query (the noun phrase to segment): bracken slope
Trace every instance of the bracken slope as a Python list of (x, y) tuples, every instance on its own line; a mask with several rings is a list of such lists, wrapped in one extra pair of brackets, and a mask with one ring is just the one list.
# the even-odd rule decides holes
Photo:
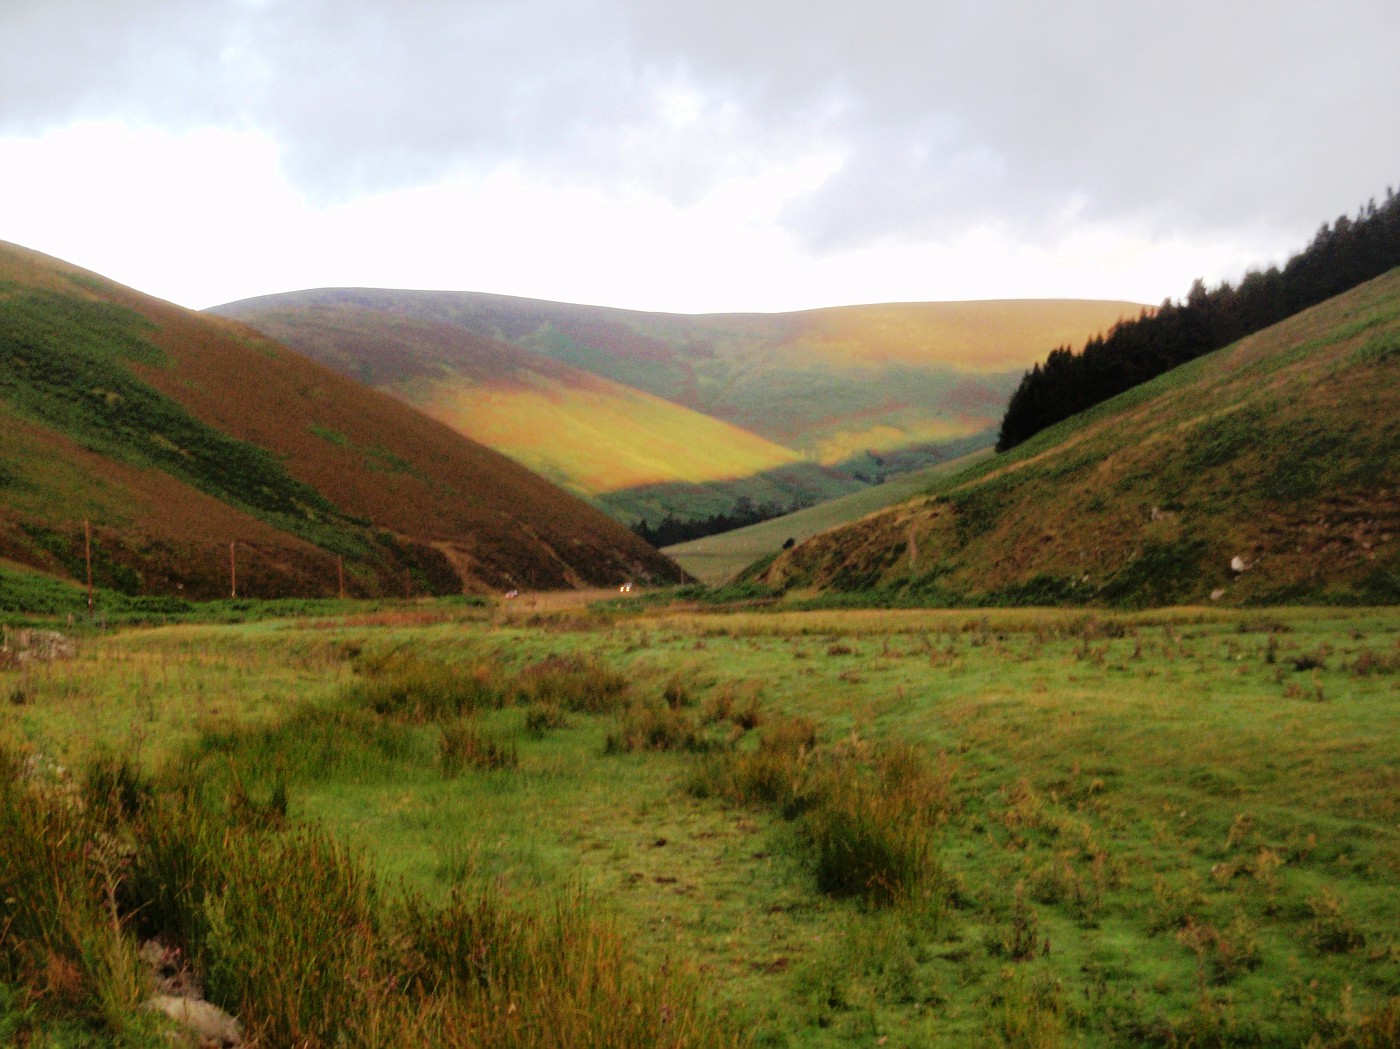
[(342, 564), (348, 594), (427, 593), (602, 585), (633, 579), (675, 579), (678, 569), (610, 519), (492, 450), (237, 323), (181, 309), (27, 249), (0, 243), (0, 558), (77, 579), (85, 575), (83, 521), (92, 523), (96, 582), (126, 592), (214, 596), (230, 592), (230, 544), (236, 544), (239, 592), (262, 597), (335, 594)]

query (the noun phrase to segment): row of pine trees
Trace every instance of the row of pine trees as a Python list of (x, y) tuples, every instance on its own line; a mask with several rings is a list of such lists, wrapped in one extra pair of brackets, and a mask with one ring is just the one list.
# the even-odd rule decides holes
[(1373, 199), (1352, 219), (1344, 215), (1330, 225), (1324, 224), (1306, 249), (1290, 258), (1283, 268), (1249, 272), (1236, 287), (1227, 282), (1209, 290), (1197, 279), (1185, 300), (1162, 305), (1089, 340), (1078, 354), (1064, 345), (1025, 375), (1010, 402), (1002, 422), (997, 451), (1010, 449), (1043, 429), (1197, 357), (1220, 348), (1375, 277), (1400, 264), (1400, 197), (1388, 189), (1385, 201), (1378, 206)]

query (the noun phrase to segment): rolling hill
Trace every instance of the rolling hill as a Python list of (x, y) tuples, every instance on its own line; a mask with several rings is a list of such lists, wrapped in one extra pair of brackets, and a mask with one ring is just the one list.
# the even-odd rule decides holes
[(239, 592), (262, 597), (335, 594), (342, 562), (351, 595), (609, 584), (632, 578), (675, 579), (674, 566), (607, 517), (486, 447), (235, 322), (183, 310), (38, 253), (0, 242), (0, 559), (74, 578), (84, 575), (84, 520), (92, 523), (97, 583), (127, 593), (179, 593), (202, 598), (229, 593), (229, 545), (236, 542)]
[(881, 484), (754, 524), (662, 548), (663, 552), (697, 580), (710, 586), (719, 586), (731, 581), (757, 561), (775, 556), (790, 542), (795, 543), (923, 494), (939, 480), (965, 469), (993, 453), (988, 446), (959, 458), (892, 477)]
[(848, 526), (824, 533), (779, 556), (761, 578), (785, 591), (878, 594), (886, 600), (942, 603), (1103, 603), (1138, 606), (1212, 601), (1240, 605), (1294, 601), (1393, 603), (1400, 600), (1400, 269), (1063, 421), (1016, 448), (937, 485), (929, 494)]
[[(639, 312), (473, 293), (326, 289), (249, 299), (214, 309), (423, 409), (602, 504), (620, 518), (701, 517), (729, 508), (741, 494), (757, 503), (806, 504), (851, 492), (876, 479), (938, 461), (994, 439), (994, 426), (1025, 368), (1058, 341), (1081, 338), (1141, 309), (1125, 302), (1020, 301), (853, 306), (786, 314), (682, 315)], [(640, 455), (646, 462), (642, 477), (633, 468)]]

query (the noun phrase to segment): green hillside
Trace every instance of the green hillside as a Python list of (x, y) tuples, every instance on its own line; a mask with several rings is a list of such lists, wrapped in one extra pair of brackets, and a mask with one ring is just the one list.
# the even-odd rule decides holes
[[(993, 442), (995, 424), (1022, 374), (1047, 344), (1100, 331), (1140, 308), (1118, 302), (1040, 301), (884, 304), (782, 314), (682, 315), (647, 313), (471, 293), (325, 289), (251, 299), (215, 308), (355, 377), (390, 392), (624, 516), (699, 518), (727, 509), (742, 495), (759, 504), (805, 504), (847, 493), (873, 481), (948, 458), (950, 447)], [(586, 445), (595, 461), (578, 462), (579, 446)], [(638, 454), (653, 476), (637, 476)]]
[(749, 526), (663, 548), (663, 552), (699, 581), (712, 586), (719, 586), (734, 579), (741, 571), (755, 562), (778, 554), (788, 541), (802, 542), (821, 532), (846, 524), (924, 493), (940, 479), (961, 471), (992, 454), (989, 447), (949, 462), (926, 467), (893, 477), (881, 484)]
[(675, 568), (613, 522), (508, 460), (387, 398), (236, 324), (178, 309), (26, 249), (0, 245), (0, 559), (70, 578), (86, 577), (85, 521), (90, 524), (95, 582), (123, 594), (227, 595), (235, 584), (229, 558), (234, 543), (240, 592), (264, 597), (336, 594), (342, 581), (350, 594), (450, 593), (499, 587), (593, 585), (637, 577), (675, 578)]
[(1400, 598), (1400, 272), (1396, 271), (1106, 402), (935, 488), (931, 494), (852, 525), (822, 534), (777, 559), (763, 579), (790, 592), (835, 591), (899, 601), (978, 603), (1104, 603), (1135, 606), (1193, 602), (1253, 604), (1293, 601), (1394, 603)]

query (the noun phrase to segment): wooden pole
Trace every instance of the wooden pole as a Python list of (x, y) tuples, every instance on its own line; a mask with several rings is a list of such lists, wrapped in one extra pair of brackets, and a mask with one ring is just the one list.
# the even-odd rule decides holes
[(87, 577), (87, 602), (89, 621), (93, 618), (94, 608), (93, 581), (91, 555), (91, 535), (90, 520), (86, 518), (84, 522), (85, 538), (85, 554)]
[(236, 574), (236, 551), (235, 553), (236, 540), (230, 542), (230, 559), (231, 599), (236, 599), (237, 595)]
[(343, 564), (343, 556), (338, 555), (337, 559), (338, 577), (338, 590), (340, 599), (344, 600), (346, 595), (345, 590)]

